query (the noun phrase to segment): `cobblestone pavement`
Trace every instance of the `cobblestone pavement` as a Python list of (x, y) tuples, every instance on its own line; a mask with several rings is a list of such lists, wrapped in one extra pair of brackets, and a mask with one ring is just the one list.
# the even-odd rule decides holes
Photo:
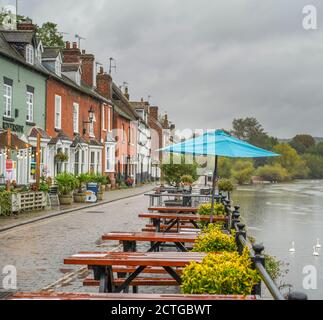
[[(94, 207), (98, 204), (80, 204), (74, 203), (73, 205), (67, 206), (61, 206), (58, 210), (56, 209), (31, 212), (21, 213), (19, 215), (15, 215), (6, 217), (0, 216), (0, 232), (16, 226), (22, 224), (50, 217), (61, 214), (70, 213), (68, 212), (92, 206)], [(151, 190), (154, 186), (153, 184), (149, 184), (144, 186), (126, 189), (109, 191), (110, 192), (105, 192), (104, 199), (101, 203), (112, 202), (121, 199), (144, 193)]]
[[(139, 213), (147, 210), (148, 204), (148, 197), (140, 195), (135, 197), (101, 205), (93, 208), (80, 210), (76, 212), (55, 217), (0, 233), (1, 248), (0, 253), (0, 281), (2, 268), (7, 265), (14, 265), (17, 269), (17, 291), (37, 291), (45, 288), (68, 292), (75, 291), (88, 291), (97, 292), (98, 288), (82, 288), (82, 281), (87, 272), (79, 266), (71, 266), (62, 264), (64, 258), (79, 251), (95, 250), (94, 251), (116, 250), (119, 244), (115, 242), (101, 242), (100, 237), (103, 233), (111, 231), (140, 231), (146, 222), (138, 218)], [(172, 292), (176, 292), (176, 288), (150, 288), (142, 288), (139, 292)]]

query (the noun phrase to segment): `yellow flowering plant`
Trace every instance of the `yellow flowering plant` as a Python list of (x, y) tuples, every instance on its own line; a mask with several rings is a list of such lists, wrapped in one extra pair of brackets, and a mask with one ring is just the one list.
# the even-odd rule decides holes
[(244, 295), (250, 295), (252, 292), (255, 285), (260, 281), (260, 277), (257, 271), (251, 268), (251, 262), (248, 249), (246, 248), (241, 256), (236, 252), (210, 253), (203, 259), (201, 263), (192, 262), (183, 269), (182, 278), (182, 284), (181, 289), (184, 294), (193, 294)]
[(206, 204), (201, 204), (198, 208), (198, 214), (203, 215), (209, 215), (213, 214), (215, 216), (225, 216), (225, 208), (223, 204), (219, 203), (215, 203), (214, 206), (213, 212), (211, 212), (211, 203), (204, 203)]
[(209, 224), (208, 226), (204, 228), (201, 234), (196, 239), (194, 244), (193, 251), (198, 252), (219, 252), (226, 251), (230, 252), (237, 251), (237, 247), (236, 242), (234, 236), (226, 234), (221, 230), (221, 226), (213, 224)]

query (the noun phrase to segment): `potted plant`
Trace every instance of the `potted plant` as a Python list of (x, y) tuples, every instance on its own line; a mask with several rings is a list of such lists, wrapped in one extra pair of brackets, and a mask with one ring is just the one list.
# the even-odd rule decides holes
[(85, 203), (86, 197), (84, 186), (89, 180), (89, 175), (87, 174), (81, 173), (83, 174), (79, 174), (76, 178), (76, 184), (77, 182), (76, 188), (77, 188), (74, 192), (73, 196), (74, 200), (74, 202), (79, 203)]
[(228, 179), (223, 178), (219, 180), (217, 184), (218, 186), (219, 192), (226, 192), (229, 199), (230, 199), (230, 193), (234, 190), (234, 186), (233, 182), (229, 179)]
[(107, 183), (106, 186), (106, 191), (113, 189), (112, 188), (112, 184), (111, 180), (109, 176), (106, 176)]
[(190, 175), (184, 175), (181, 177), (181, 181), (182, 185), (186, 186), (190, 186), (189, 187), (193, 184), (194, 180), (192, 176)]
[(130, 177), (128, 177), (125, 182), (128, 187), (132, 187), (134, 183), (134, 179)]
[(55, 156), (55, 161), (58, 162), (67, 162), (69, 159), (68, 155), (65, 153), (61, 151), (59, 151)]
[(73, 201), (73, 197), (72, 193), (75, 189), (77, 185), (77, 181), (75, 176), (73, 174), (64, 172), (56, 176), (55, 180), (58, 187), (60, 204), (67, 205), (71, 205)]

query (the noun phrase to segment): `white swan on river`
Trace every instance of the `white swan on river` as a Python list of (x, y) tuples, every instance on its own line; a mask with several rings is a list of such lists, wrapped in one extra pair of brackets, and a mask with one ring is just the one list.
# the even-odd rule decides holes
[(313, 246), (314, 251), (313, 252), (313, 256), (319, 256), (319, 252), (316, 251), (316, 246)]
[(295, 243), (293, 240), (292, 244), (292, 248), (289, 249), (289, 252), (294, 253), (296, 251), (295, 248)]
[(319, 241), (319, 238), (317, 238), (317, 241), (316, 248), (321, 248), (321, 245)]

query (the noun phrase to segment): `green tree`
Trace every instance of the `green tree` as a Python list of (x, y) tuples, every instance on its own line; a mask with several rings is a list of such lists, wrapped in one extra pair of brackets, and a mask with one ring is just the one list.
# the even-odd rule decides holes
[(64, 47), (64, 42), (62, 34), (58, 31), (58, 27), (57, 24), (50, 22), (45, 22), (41, 27), (37, 27), (37, 35), (41, 40), (44, 46), (55, 47)]
[(297, 151), (288, 144), (284, 143), (276, 145), (273, 149), (274, 151), (275, 152), (281, 155), (280, 157), (276, 157), (273, 161), (274, 164), (278, 164), (280, 165), (288, 171), (292, 179), (293, 178), (306, 178), (309, 172), (309, 170), (306, 164), (306, 163), (297, 152)]
[(322, 156), (323, 158), (323, 142), (320, 142), (314, 146), (310, 147), (307, 151), (307, 152), (312, 154)]
[[(62, 34), (58, 31), (58, 25), (52, 22), (45, 22), (47, 23), (43, 23), (41, 27), (35, 25), (36, 27), (36, 34), (41, 40), (44, 46), (64, 47), (64, 42)], [(32, 20), (28, 17), (20, 15), (18, 15), (17, 18), (17, 22), (23, 22), (27, 21), (32, 23)], [(7, 14), (3, 13), (0, 13), (0, 27), (3, 22), (3, 21)]]
[(251, 178), (255, 170), (252, 162), (248, 160), (237, 160), (234, 164), (232, 170), (231, 169), (232, 175), (232, 176), (236, 181), (239, 185), (249, 183), (251, 182)]
[(160, 166), (163, 176), (167, 183), (171, 185), (178, 186), (181, 182), (181, 178), (186, 175), (190, 175), (193, 179), (195, 182), (198, 178), (197, 173), (198, 164), (196, 163), (190, 164), (186, 164), (184, 158), (185, 157), (181, 157), (181, 163), (179, 164), (175, 164), (174, 165), (172, 157), (169, 164), (163, 164)]
[(255, 174), (263, 179), (263, 180), (267, 181), (276, 182), (280, 182), (288, 180), (290, 176), (286, 168), (283, 168), (280, 164), (276, 164), (274, 165), (267, 165), (257, 168), (257, 169)]
[(294, 137), (290, 143), (290, 144), (299, 154), (303, 154), (304, 153), (310, 148), (316, 145), (315, 140), (311, 135), (305, 134), (299, 134)]
[(231, 176), (232, 162), (233, 161), (229, 159), (224, 157), (219, 157), (218, 164), (218, 173), (217, 175), (222, 178), (227, 178), (228, 180)]
[(306, 154), (302, 156), (305, 161), (309, 169), (309, 178), (318, 179), (322, 179), (323, 177), (323, 157), (313, 154)]
[(249, 117), (245, 118), (234, 119), (232, 125), (233, 129), (232, 129), (231, 133), (238, 138), (259, 147), (270, 150), (278, 143), (277, 139), (268, 135), (265, 131), (261, 124), (260, 124), (256, 118)]

